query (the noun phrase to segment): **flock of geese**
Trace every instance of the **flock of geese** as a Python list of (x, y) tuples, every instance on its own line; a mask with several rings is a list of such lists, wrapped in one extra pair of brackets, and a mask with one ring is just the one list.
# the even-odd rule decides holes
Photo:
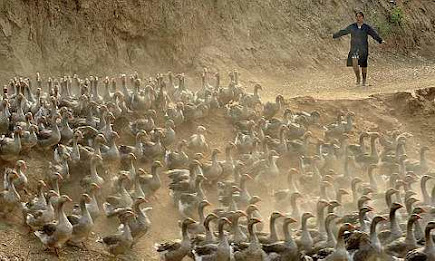
[[(23, 223), (46, 247), (57, 254), (66, 244), (85, 248), (95, 223), (107, 218), (120, 221), (116, 234), (99, 236), (97, 242), (102, 243), (110, 254), (117, 256), (134, 250), (134, 245), (152, 229), (165, 224), (152, 225), (148, 216), (163, 184), (168, 180), (168, 191), (180, 218), (181, 239), (155, 244), (161, 260), (174, 261), (187, 259), (224, 261), (231, 260), (281, 260), (285, 261), (302, 260), (360, 261), (367, 260), (435, 260), (435, 249), (432, 231), (435, 227), (435, 188), (431, 182), (434, 177), (425, 158), (428, 147), (420, 147), (420, 158), (415, 160), (407, 156), (407, 134), (394, 130), (355, 133), (353, 120), (355, 116), (352, 112), (340, 113), (332, 123), (322, 125), (320, 112), (298, 112), (285, 108), (285, 98), (279, 94), (274, 102), (263, 102), (260, 95), (261, 85), (254, 85), (254, 93), (249, 93), (239, 82), (239, 72), (231, 71), (227, 87), (221, 84), (219, 72), (212, 79), (204, 68), (200, 90), (194, 91), (188, 88), (184, 74), (161, 74), (142, 80), (137, 74), (101, 80), (93, 75), (81, 80), (77, 75), (43, 80), (38, 73), (35, 79), (14, 78), (4, 88), (0, 109), (0, 158), (8, 167), (4, 171), (3, 190), (0, 194), (0, 219), (8, 219), (12, 213), (21, 213)], [(203, 119), (223, 112), (234, 128), (234, 139), (226, 141), (223, 160), (219, 158), (220, 150), (209, 146), (206, 137), (206, 127), (196, 124)], [(34, 152), (50, 157), (43, 179), (28, 177), (25, 157), (31, 158)], [(63, 192), (75, 179), (83, 192), (71, 212), (64, 209), (73, 200)], [(195, 133), (186, 139), (180, 139), (177, 130), (181, 125), (194, 125)], [(272, 211), (266, 218), (259, 205), (263, 200)], [(128, 137), (135, 140), (135, 144), (119, 144)], [(147, 164), (149, 171), (139, 168), (137, 164)], [(317, 139), (313, 133), (321, 133), (322, 137)], [(114, 123), (123, 127), (115, 131)]]

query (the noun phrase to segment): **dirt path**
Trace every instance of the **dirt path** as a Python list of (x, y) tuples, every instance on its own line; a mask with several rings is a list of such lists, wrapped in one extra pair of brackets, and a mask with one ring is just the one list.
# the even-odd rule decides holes
[[(264, 99), (273, 99), (277, 94), (281, 94), (287, 98), (299, 96), (310, 96), (320, 99), (350, 99), (363, 98), (372, 94), (414, 90), (420, 88), (435, 87), (435, 61), (415, 61), (409, 62), (404, 59), (399, 59), (393, 64), (386, 64), (375, 60), (370, 63), (368, 70), (368, 79), (369, 87), (365, 87), (355, 86), (355, 78), (352, 69), (344, 66), (336, 66), (332, 68), (324, 69), (313, 69), (301, 71), (290, 71), (287, 77), (279, 79), (280, 78), (266, 81), (261, 78), (257, 78), (254, 74), (249, 76), (253, 80), (244, 84), (248, 88), (252, 88), (252, 84), (256, 81), (260, 82), (265, 88), (261, 94)], [(340, 60), (339, 64), (345, 63)]]

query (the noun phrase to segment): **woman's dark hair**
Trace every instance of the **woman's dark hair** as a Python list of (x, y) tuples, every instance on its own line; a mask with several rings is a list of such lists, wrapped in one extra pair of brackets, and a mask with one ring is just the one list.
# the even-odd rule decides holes
[(360, 11), (358, 13), (357, 11), (355, 15), (357, 15), (355, 16), (360, 15), (364, 18), (364, 13)]

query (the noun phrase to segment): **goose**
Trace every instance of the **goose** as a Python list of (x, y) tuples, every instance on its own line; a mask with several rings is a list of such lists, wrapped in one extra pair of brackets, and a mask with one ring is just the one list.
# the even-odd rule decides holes
[(427, 182), (432, 179), (432, 177), (427, 175), (425, 175), (421, 177), (420, 182), (420, 186), (421, 192), (423, 199), (423, 203), (426, 205), (430, 205), (431, 203), (431, 199), (428, 192), (427, 191)]
[(7, 189), (1, 192), (0, 193), (0, 214), (5, 215), (11, 212), (17, 207), (20, 205), (20, 201), (21, 197), (18, 193), (13, 182), (19, 177), (16, 171), (12, 170), (8, 173), (7, 178), (7, 180), (8, 184)]
[(59, 198), (59, 194), (57, 194), (54, 190), (50, 190), (47, 194), (47, 202), (45, 207), (35, 208), (31, 209), (23, 210), (24, 221), (27, 226), (32, 230), (30, 231), (35, 231), (42, 228), (46, 224), (53, 222), (55, 219), (55, 210), (53, 204), (55, 203), (55, 199)]
[(310, 233), (309, 234), (307, 223), (309, 218), (311, 218), (315, 216), (308, 212), (306, 212), (302, 214), (301, 219), (301, 235), (300, 239), (295, 242), (298, 244), (298, 249), (301, 251), (305, 251), (305, 253), (311, 253), (313, 249), (314, 243)]
[(86, 187), (92, 183), (94, 183), (98, 185), (98, 186), (102, 186), (104, 183), (104, 179), (98, 174), (97, 169), (97, 165), (102, 164), (103, 158), (97, 154), (93, 154), (90, 161), (90, 175), (87, 176), (82, 179), (80, 183), (83, 187)]
[(129, 195), (131, 195), (133, 199), (144, 198), (146, 197), (141, 185), (140, 180), (142, 177), (147, 175), (147, 173), (141, 168), (140, 167), (137, 171), (137, 175), (135, 176), (134, 185), (134, 191)]
[(208, 244), (196, 247), (193, 251), (196, 260), (230, 260), (233, 256), (232, 249), (228, 241), (228, 238), (224, 232), (224, 227), (226, 224), (231, 225), (231, 221), (224, 217), (219, 219), (218, 224), (219, 244)]
[(129, 208), (133, 205), (133, 200), (128, 192), (125, 187), (126, 186), (125, 182), (129, 181), (129, 176), (125, 173), (121, 173), (119, 179), (120, 184), (119, 186), (119, 190), (116, 195), (112, 195), (107, 197), (105, 202), (103, 204), (103, 209), (107, 217), (110, 217), (114, 215), (118, 209), (125, 208)]
[(128, 225), (129, 220), (135, 217), (135, 214), (131, 211), (120, 212), (119, 216), (120, 222), (123, 224), (122, 228), (124, 228), (115, 235), (106, 236), (97, 240), (97, 242), (102, 243), (107, 251), (113, 255), (116, 256), (123, 254), (129, 250), (133, 244), (134, 240), (131, 234), (131, 231)]
[(57, 203), (57, 210), (59, 219), (57, 223), (50, 223), (43, 226), (41, 230), (35, 231), (34, 234), (38, 237), (40, 241), (50, 249), (54, 249), (57, 256), (59, 256), (59, 249), (71, 238), (73, 230), (73, 226), (68, 219), (64, 211), (64, 205), (68, 202), (72, 202), (71, 198), (66, 195), (61, 195)]
[[(26, 217), (27, 213), (28, 213), (39, 210), (43, 210), (47, 208), (47, 201), (45, 197), (44, 191), (47, 187), (46, 183), (42, 180), (38, 180), (37, 187), (37, 191), (38, 191), (36, 196), (27, 202), (25, 202), (21, 203), (23, 216)], [(6, 174), (5, 177), (7, 182), (7, 176), (10, 174)], [(8, 181), (5, 188), (3, 189), (7, 189), (8, 185)]]
[(263, 245), (263, 249), (268, 253), (270, 258), (271, 254), (269, 253), (274, 253), (279, 254), (280, 260), (297, 260), (299, 257), (298, 248), (291, 234), (290, 225), (297, 222), (296, 220), (290, 217), (285, 217), (283, 223), (284, 241), (270, 244), (266, 245)]
[[(421, 222), (422, 223), (426, 223), (425, 219), (423, 217), (422, 220), (416, 220), (414, 223), (414, 235), (417, 241), (418, 242), (422, 242), (420, 241), (424, 240), (424, 231), (422, 228)], [(426, 210), (421, 207), (415, 207), (412, 212), (412, 214), (416, 214), (421, 216), (424, 217), (423, 215), (426, 214)]]
[(4, 135), (8, 133), (10, 123), (10, 119), (9, 104), (8, 100), (3, 99), (1, 102), (0, 119), (0, 135)]
[(114, 131), (112, 131), (110, 137), (108, 147), (104, 146), (101, 147), (101, 155), (104, 160), (105, 161), (110, 163), (111, 164), (116, 164), (119, 162), (120, 158), (120, 154), (117, 144), (116, 146), (116, 142), (120, 137), (118, 133)]
[(250, 236), (249, 245), (246, 249), (239, 251), (235, 252), (234, 255), (235, 260), (243, 260), (262, 261), (267, 260), (267, 256), (266, 252), (262, 249), (262, 246), (258, 240), (254, 230), (254, 225), (261, 222), (261, 220), (254, 218), (249, 220), (248, 227), (249, 234)]
[(414, 250), (407, 253), (405, 257), (405, 261), (409, 261), (428, 260), (435, 260), (435, 247), (431, 233), (431, 232), (435, 227), (435, 222), (431, 221), (427, 225), (425, 229), (425, 245), (423, 248), (419, 248)]
[(178, 199), (177, 205), (178, 209), (178, 212), (184, 217), (192, 217), (195, 209), (197, 209), (200, 200), (195, 193), (181, 193)]
[(165, 164), (168, 169), (179, 169), (187, 166), (189, 162), (189, 158), (184, 149), (187, 144), (187, 140), (181, 140), (177, 145), (177, 149), (173, 151), (168, 151), (168, 152), (165, 156)]
[(48, 149), (52, 148), (54, 146), (59, 143), (61, 139), (61, 135), (60, 131), (56, 122), (57, 119), (61, 118), (60, 114), (59, 113), (55, 113), (52, 117), (51, 122), (52, 130), (44, 130), (39, 132), (38, 137), (38, 144), (41, 148)]
[(206, 177), (209, 183), (213, 183), (217, 181), (221, 176), (222, 175), (223, 169), (221, 165), (218, 160), (217, 156), (220, 152), (221, 153), (219, 149), (214, 149), (212, 152), (212, 159), (211, 164), (204, 164), (203, 167), (204, 176)]
[(146, 118), (144, 119), (139, 119), (130, 124), (130, 130), (133, 135), (137, 135), (136, 134), (141, 131), (144, 131), (148, 133), (154, 129), (156, 127), (155, 122), (157, 115), (156, 111), (152, 110), (150, 110), (145, 113)]
[(325, 137), (327, 138), (341, 135), (344, 133), (348, 133), (352, 130), (353, 126), (353, 118), (355, 114), (352, 112), (348, 112), (346, 116), (346, 122), (342, 122), (340, 117), (339, 121), (336, 123), (325, 126)]
[(3, 137), (0, 141), (0, 158), (6, 161), (13, 161), (17, 159), (22, 148), (21, 143), (22, 128), (18, 126), (14, 129), (14, 133), (13, 138)]
[(162, 182), (158, 173), (157, 172), (158, 168), (162, 168), (163, 167), (162, 163), (159, 162), (161, 161), (154, 161), (151, 168), (151, 176), (147, 176), (140, 179), (140, 184), (144, 191), (146, 196), (149, 197), (155, 197), (155, 194), (157, 190), (161, 187), (162, 183)]
[(15, 187), (18, 191), (22, 191), (23, 189), (27, 194), (28, 180), (28, 179), (25, 173), (27, 169), (27, 165), (25, 161), (23, 160), (18, 160), (15, 165), (15, 170), (18, 175), (18, 179), (17, 177), (13, 182)]
[(418, 216), (420, 215), (414, 214), (409, 217), (407, 224), (406, 235), (404, 239), (399, 239), (389, 244), (385, 247), (385, 251), (391, 255), (396, 256), (394, 257), (404, 258), (406, 254), (410, 251), (418, 248), (419, 247), (415, 238), (413, 230), (414, 223), (422, 217)]
[(72, 139), (74, 134), (74, 132), (71, 128), (69, 124), (69, 120), (72, 119), (72, 113), (68, 111), (69, 110), (65, 107), (63, 107), (60, 109), (61, 119), (60, 128), (60, 132), (61, 136), (60, 143), (64, 144), (68, 144)]
[(88, 194), (82, 194), (80, 201), (80, 215), (73, 215), (67, 216), (68, 220), (72, 225), (73, 229), (72, 231), (72, 235), (68, 242), (78, 245), (77, 244), (81, 243), (84, 245), (89, 236), (91, 231), (94, 224), (90, 213), (86, 204), (90, 204), (92, 200)]
[(240, 187), (241, 191), (237, 200), (238, 205), (243, 209), (247, 207), (248, 206), (251, 199), (251, 196), (247, 188), (247, 184), (246, 186), (247, 181), (252, 180), (252, 177), (247, 174), (243, 174), (240, 180), (239, 189)]
[(91, 199), (89, 203), (86, 203), (86, 207), (91, 216), (92, 220), (95, 222), (100, 215), (100, 210), (99, 205), (97, 199), (97, 194), (101, 187), (95, 183), (91, 183), (87, 189), (87, 193), (90, 197), (90, 199)]
[(63, 179), (67, 181), (68, 180), (70, 179), (70, 171), (68, 161), (70, 159), (70, 155), (68, 153), (64, 153), (59, 157), (60, 163), (56, 164), (56, 163), (49, 162), (49, 167), (50, 171), (54, 173), (58, 173), (62, 175)]
[(74, 133), (72, 140), (72, 147), (67, 147), (68, 152), (69, 150), (71, 164), (74, 166), (76, 166), (81, 163), (82, 156), (80, 150), (79, 141), (85, 138), (80, 130), (75, 130)]
[(174, 131), (175, 125), (175, 124), (173, 120), (170, 119), (165, 122), (164, 137), (162, 140), (162, 143), (165, 148), (167, 148), (175, 142), (176, 134), (175, 129)]
[(269, 225), (269, 231), (270, 231), (269, 235), (265, 238), (258, 238), (261, 244), (269, 244), (274, 243), (278, 241), (278, 236), (276, 228), (276, 223), (279, 218), (285, 217), (285, 215), (279, 212), (275, 211), (271, 213)]
[(225, 160), (220, 162), (220, 164), (222, 168), (222, 178), (226, 178), (231, 177), (235, 174), (234, 173), (236, 167), (236, 163), (233, 158), (232, 153), (234, 148), (236, 147), (234, 143), (232, 142), (230, 142), (225, 148)]
[(145, 198), (137, 198), (133, 205), (133, 209), (136, 216), (133, 220), (133, 217), (128, 224), (129, 227), (133, 238), (134, 243), (133, 244), (139, 240), (137, 239), (139, 239), (148, 233), (148, 232), (151, 227), (151, 222), (149, 218), (147, 213), (152, 210), (152, 207), (150, 207), (140, 208), (141, 204), (148, 202)]
[(337, 242), (336, 241), (333, 229), (331, 229), (331, 223), (339, 217), (336, 214), (332, 213), (330, 215), (329, 213), (325, 219), (325, 223), (326, 235), (327, 235), (326, 240), (322, 240), (314, 244), (314, 249), (316, 249), (316, 253), (319, 250), (326, 248), (333, 248), (335, 247)]
[(332, 261), (345, 260), (350, 261), (351, 259), (350, 255), (346, 248), (344, 237), (346, 231), (352, 231), (356, 228), (350, 224), (346, 223), (340, 227), (337, 238), (337, 242), (334, 249), (332, 253), (325, 258), (324, 259), (320, 259), (318, 260)]
[(174, 122), (175, 126), (178, 126), (182, 124), (185, 120), (184, 114), (183, 109), (184, 111), (184, 104), (180, 102), (177, 102), (175, 108), (167, 108), (165, 116), (169, 119), (170, 119)]
[(276, 115), (279, 111), (284, 102), (284, 97), (281, 95), (277, 95), (276, 98), (275, 103), (268, 102), (264, 105), (263, 114), (266, 119), (269, 119)]
[(247, 214), (243, 211), (239, 210), (235, 211), (232, 211), (228, 212), (228, 213), (231, 218), (231, 227), (230, 231), (232, 235), (231, 242), (235, 244), (239, 244), (246, 241), (248, 238), (246, 234), (246, 231), (241, 227), (240, 222), (239, 223), (240, 218), (244, 217), (248, 218)]
[(422, 146), (420, 150), (420, 158), (419, 162), (407, 162), (405, 163), (407, 172), (408, 171), (413, 171), (417, 174), (421, 174), (419, 175), (425, 174), (429, 169), (429, 165), (428, 167), (427, 161), (425, 156), (427, 151), (429, 151), (429, 147), (426, 146)]
[(182, 238), (181, 242), (167, 242), (157, 245), (156, 246), (156, 250), (159, 254), (161, 260), (168, 261), (181, 261), (191, 250), (191, 242), (189, 238), (187, 230), (189, 226), (196, 223), (192, 218), (186, 218), (182, 224)]
[(242, 96), (240, 99), (240, 103), (241, 105), (253, 108), (258, 104), (261, 104), (261, 99), (258, 92), (260, 90), (262, 90), (262, 86), (259, 84), (255, 84), (254, 87), (254, 92), (252, 95), (251, 93), (242, 95)]
[(316, 211), (317, 217), (316, 216), (317, 222), (317, 227), (318, 231), (320, 234), (320, 238), (323, 239), (325, 235), (326, 231), (325, 224), (325, 218), (324, 218), (326, 206), (327, 207), (330, 205), (329, 202), (328, 202), (324, 200), (319, 200), (317, 203), (317, 208), (316, 206), (317, 213)]
[(143, 143), (143, 153), (142, 158), (146, 160), (154, 159), (162, 157), (166, 154), (166, 149), (161, 142), (161, 139), (163, 135), (161, 131), (162, 130), (157, 130), (155, 137), (155, 141), (148, 141)]
[(404, 206), (398, 203), (393, 203), (390, 209), (389, 217), (390, 223), (390, 230), (383, 231), (378, 234), (380, 240), (383, 244), (390, 243), (399, 238), (402, 236), (402, 232), (397, 220), (396, 215), (396, 211)]
[(114, 87), (111, 88), (116, 90), (116, 83), (115, 79), (112, 79), (112, 82), (108, 76), (107, 75), (103, 81), (104, 85), (104, 89), (103, 100), (106, 101), (111, 101), (113, 99), (113, 95), (114, 96), (109, 87), (109, 84), (112, 83)]
[(213, 243), (217, 243), (214, 232), (212, 231), (211, 224), (212, 221), (219, 219), (219, 216), (213, 213), (210, 213), (205, 217), (203, 225), (205, 229), (205, 234), (204, 236), (200, 235), (195, 235), (197, 236), (193, 239), (194, 241), (194, 245), (204, 245)]
[(31, 149), (37, 145), (38, 138), (37, 133), (38, 135), (38, 127), (35, 125), (33, 124), (32, 123), (27, 131), (23, 131), (21, 140), (22, 150), (20, 150), (24, 153), (29, 153)]
[[(204, 212), (206, 207), (211, 206), (211, 203), (206, 200), (202, 200), (198, 205), (198, 216), (199, 220), (196, 224), (189, 226), (188, 231), (190, 235), (196, 235), (204, 233), (206, 232), (204, 225), (205, 216)], [(181, 222), (179, 224), (181, 227)]]
[(196, 133), (194, 134), (188, 139), (187, 144), (187, 148), (191, 150), (191, 151), (200, 152), (207, 152), (209, 148), (204, 135), (206, 128), (202, 126), (198, 126), (196, 130)]

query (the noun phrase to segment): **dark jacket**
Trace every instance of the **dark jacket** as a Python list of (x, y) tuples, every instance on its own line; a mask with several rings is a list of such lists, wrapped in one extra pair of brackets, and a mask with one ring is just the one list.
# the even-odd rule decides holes
[(367, 67), (368, 49), (368, 35), (369, 35), (378, 42), (382, 43), (382, 39), (372, 27), (364, 23), (362, 25), (359, 29), (357, 23), (353, 23), (344, 29), (334, 34), (333, 33), (333, 38), (338, 38), (342, 36), (346, 35), (350, 33), (351, 35), (351, 44), (347, 62), (347, 66), (352, 66), (352, 55), (357, 52), (359, 55), (359, 65), (363, 67)]

